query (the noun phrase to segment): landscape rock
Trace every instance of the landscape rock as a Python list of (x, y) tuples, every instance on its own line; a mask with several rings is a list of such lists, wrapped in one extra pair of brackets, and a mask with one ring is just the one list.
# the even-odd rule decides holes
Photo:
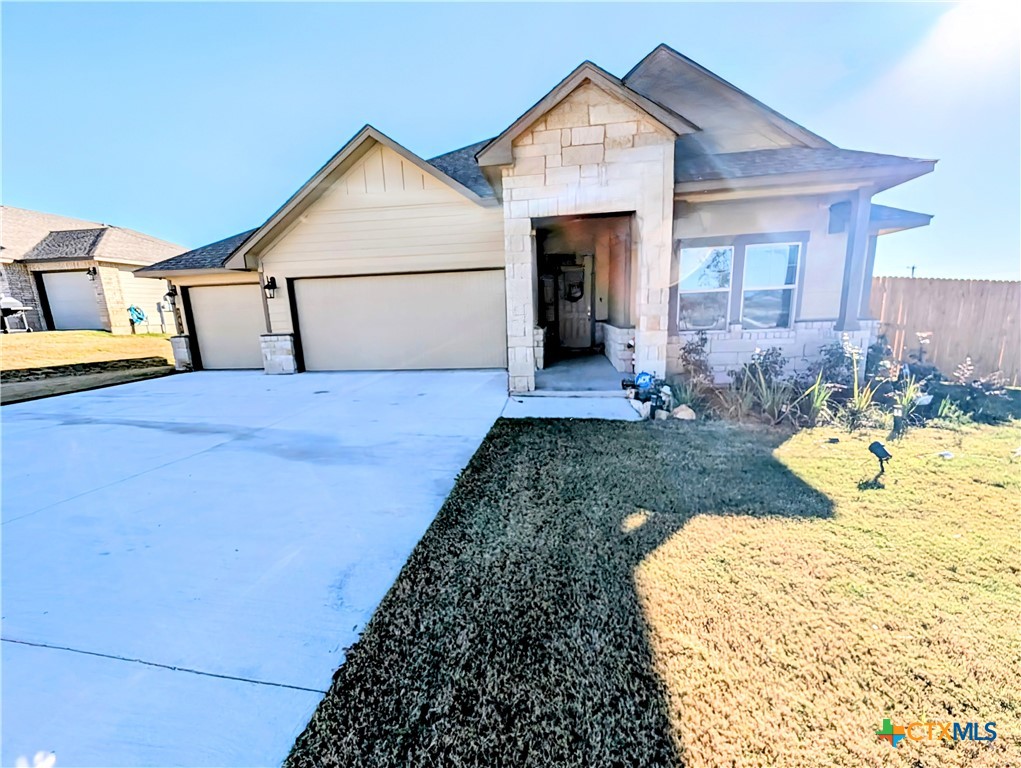
[(693, 420), (697, 419), (696, 413), (687, 405), (680, 405), (672, 411), (672, 417), (683, 420)]

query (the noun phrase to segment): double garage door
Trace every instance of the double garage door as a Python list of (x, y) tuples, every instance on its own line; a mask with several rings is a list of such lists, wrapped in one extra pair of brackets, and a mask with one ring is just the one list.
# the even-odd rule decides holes
[(332, 278), (310, 278), (294, 280), (295, 304), (305, 368), (310, 371), (481, 368), (506, 368), (506, 308), (503, 270), (468, 271)]
[[(413, 274), (296, 279), (292, 284), (298, 336), (305, 368), (310, 371), (478, 368), (506, 368), (506, 307), (503, 269)], [(196, 287), (189, 289), (189, 302), (203, 368), (262, 368), (260, 336), (266, 329), (259, 286), (255, 285)], [(270, 301), (287, 301), (280, 296)]]

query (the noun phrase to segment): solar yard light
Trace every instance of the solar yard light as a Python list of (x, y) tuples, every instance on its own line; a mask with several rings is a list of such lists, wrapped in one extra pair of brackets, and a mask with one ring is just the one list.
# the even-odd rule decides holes
[(892, 455), (887, 450), (880, 442), (874, 441), (868, 447), (869, 451), (879, 460), (880, 468), (880, 474), (885, 473), (885, 462), (891, 459)]

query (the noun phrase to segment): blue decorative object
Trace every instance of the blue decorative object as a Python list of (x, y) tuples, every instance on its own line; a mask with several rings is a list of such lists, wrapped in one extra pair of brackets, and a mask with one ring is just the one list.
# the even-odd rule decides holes
[(651, 373), (646, 372), (642, 372), (635, 376), (635, 386), (639, 389), (648, 389), (653, 385), (654, 377)]
[(133, 305), (128, 308), (129, 319), (132, 325), (139, 325), (146, 322), (146, 316), (143, 310), (136, 305)]

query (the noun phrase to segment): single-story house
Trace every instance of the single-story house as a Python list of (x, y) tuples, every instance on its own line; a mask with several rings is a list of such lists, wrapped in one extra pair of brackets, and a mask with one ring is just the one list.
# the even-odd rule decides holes
[(931, 216), (872, 204), (873, 195), (934, 170), (935, 161), (838, 148), (677, 52), (661, 44), (621, 79), (586, 61), (495, 137), (425, 160), (369, 125), (362, 129), (261, 226), (139, 270), (172, 281), (183, 303), (181, 336), (175, 342), (180, 367), (261, 368), (267, 371), (506, 367), (512, 393), (543, 388), (544, 370), (601, 354), (611, 374), (646, 371), (661, 376), (677, 371), (681, 346), (693, 335), (706, 331), (711, 363), (721, 377), (761, 347), (780, 346), (791, 359), (811, 358), (822, 345), (846, 335), (859, 347), (871, 343), (875, 325), (867, 310), (878, 235), (927, 224)]
[[(167, 288), (160, 283), (136, 277), (133, 270), (179, 253), (182, 247), (132, 230), (104, 224), (2, 205), (0, 209), (0, 298), (9, 297), (30, 308), (24, 315), (31, 330), (103, 330), (115, 333), (163, 333), (175, 326), (163, 298)], [(145, 321), (134, 325), (128, 310), (134, 305), (145, 314)]]

